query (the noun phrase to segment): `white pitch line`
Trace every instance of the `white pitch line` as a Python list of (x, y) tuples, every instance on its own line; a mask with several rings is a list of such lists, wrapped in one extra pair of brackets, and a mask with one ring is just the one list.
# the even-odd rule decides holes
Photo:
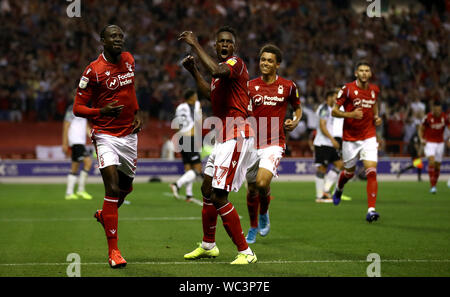
[[(257, 264), (294, 264), (317, 263), (370, 263), (370, 261), (364, 260), (301, 260), (293, 261), (277, 260), (272, 261), (258, 261)], [(228, 264), (231, 262), (199, 261), (184, 261), (180, 262), (128, 262), (129, 265), (197, 265), (220, 264)], [(388, 263), (445, 263), (450, 262), (450, 259), (382, 259), (381, 262)], [(64, 263), (0, 263), (0, 267), (3, 266), (63, 266), (71, 264), (69, 261)], [(109, 265), (104, 262), (99, 262), (85, 263), (81, 262), (80, 265)]]
[[(42, 222), (77, 221), (95, 221), (95, 218), (4, 218), (0, 220), (0, 222)], [(201, 220), (201, 216), (194, 217), (143, 217), (137, 218), (131, 217), (119, 218), (120, 221), (182, 221), (197, 220)]]

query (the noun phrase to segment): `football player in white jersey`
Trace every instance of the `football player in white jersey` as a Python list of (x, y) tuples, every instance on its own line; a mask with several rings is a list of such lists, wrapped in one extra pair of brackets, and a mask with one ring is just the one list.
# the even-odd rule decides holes
[(179, 127), (178, 135), (182, 138), (178, 141), (182, 147), (181, 153), (184, 166), (185, 172), (176, 182), (171, 184), (170, 187), (176, 199), (181, 199), (179, 192), (181, 187), (186, 186), (186, 201), (190, 201), (192, 199), (193, 195), (192, 187), (196, 177), (201, 175), (202, 169), (202, 165), (199, 150), (195, 150), (194, 126), (200, 122), (200, 129), (201, 127), (202, 110), (196, 91), (189, 89), (184, 94), (185, 101), (176, 107), (174, 123)]
[[(343, 164), (339, 152), (341, 145), (338, 140), (333, 136), (337, 135), (334, 131), (336, 118), (332, 117), (331, 111), (336, 99), (337, 94), (337, 90), (331, 90), (326, 93), (326, 102), (320, 105), (317, 111), (319, 118), (319, 123), (314, 141), (314, 152), (316, 169), (315, 185), (316, 183), (316, 202), (321, 203), (330, 203), (333, 201), (329, 196), (329, 191), (331, 187), (335, 182), (339, 172), (343, 168)], [(326, 178), (325, 177), (328, 167), (331, 163), (335, 166), (330, 171)]]
[[(92, 159), (90, 156), (90, 152), (85, 148), (86, 138), (90, 133), (90, 129), (86, 118), (77, 117), (72, 113), (73, 105), (70, 105), (67, 110), (64, 120), (63, 127), (62, 144), (63, 152), (67, 155), (71, 154), (71, 170), (67, 178), (66, 194), (65, 199), (69, 200), (81, 198), (89, 200), (93, 197), (85, 191), (85, 186), (87, 177), (92, 165)], [(78, 180), (78, 192), (74, 192), (75, 185)], [(80, 167), (80, 163), (83, 163), (83, 167), (79, 174), (78, 173)]]

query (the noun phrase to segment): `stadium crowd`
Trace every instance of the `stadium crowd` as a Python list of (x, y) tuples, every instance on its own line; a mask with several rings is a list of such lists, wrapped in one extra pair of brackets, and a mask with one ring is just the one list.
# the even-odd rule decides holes
[[(450, 101), (449, 66), (450, 0), (437, 1), (440, 5), (426, 5), (426, 1), (413, 3), (406, 11), (390, 7), (390, 17), (367, 17), (366, 13), (358, 13), (351, 9), (349, 0), (299, 1), (217, 0), (169, 1), (127, 1), (111, 0), (81, 1), (81, 17), (67, 17), (66, 10), (70, 2), (63, 1), (0, 0), (0, 16), (2, 20), (0, 35), (0, 121), (62, 121), (66, 108), (70, 104), (84, 66), (95, 59), (101, 47), (99, 33), (108, 22), (120, 25), (126, 33), (126, 47), (136, 58), (137, 94), (140, 106), (152, 117), (165, 121), (171, 121), (176, 106), (180, 101), (185, 88), (194, 86), (194, 82), (180, 64), (188, 49), (183, 43), (177, 41), (177, 35), (186, 28), (196, 32), (202, 45), (208, 45), (212, 52), (213, 32), (222, 25), (229, 24), (237, 29), (241, 46), (237, 51), (247, 64), (251, 78), (258, 75), (257, 53), (261, 46), (269, 42), (276, 44), (285, 52), (280, 74), (294, 80), (300, 89), (306, 116), (312, 116), (327, 89), (339, 86), (353, 79), (353, 68), (356, 60), (365, 59), (372, 63), (375, 77), (373, 81), (381, 87), (381, 115), (385, 118), (379, 134), (385, 139), (409, 141), (417, 123), (429, 109), (435, 99), (441, 101), (446, 111)], [(315, 122), (310, 120), (305, 122), (308, 129)], [(299, 133), (298, 138), (308, 138), (307, 133)], [(208, 111), (208, 104), (204, 101), (204, 110)]]

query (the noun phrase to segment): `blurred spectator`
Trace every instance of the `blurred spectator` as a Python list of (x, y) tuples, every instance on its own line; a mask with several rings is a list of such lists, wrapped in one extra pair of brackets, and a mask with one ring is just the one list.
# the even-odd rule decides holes
[[(82, 1), (82, 18), (70, 18), (66, 15), (67, 1), (0, 0), (0, 16), (2, 23), (0, 34), (0, 120), (40, 120), (61, 120), (61, 110), (65, 109), (72, 89), (77, 84), (84, 66), (96, 58), (100, 43), (92, 42), (92, 37), (100, 42), (99, 32), (107, 23), (116, 23), (127, 31), (126, 47), (136, 57), (137, 93), (140, 107), (148, 111), (148, 115), (168, 122), (172, 117), (176, 103), (184, 87), (193, 85), (192, 77), (178, 64), (187, 52), (185, 45), (177, 41), (177, 35), (184, 29), (195, 30), (201, 44), (213, 53), (214, 31), (222, 25), (230, 25), (238, 29), (238, 39), (246, 45), (238, 48), (238, 53), (248, 65), (250, 77), (258, 76), (258, 63), (256, 54), (261, 46), (269, 42), (277, 44), (283, 51), (285, 57), (279, 74), (292, 78), (298, 85), (302, 96), (307, 98), (305, 114), (308, 131), (313, 127), (312, 114), (323, 95), (324, 90), (339, 86), (354, 78), (353, 68), (358, 57), (368, 60), (373, 64), (374, 82), (381, 87), (381, 102), (387, 106), (384, 116), (389, 121), (379, 135), (387, 139), (403, 139), (405, 116), (398, 118), (395, 114), (401, 107), (412, 108), (414, 118), (419, 117), (416, 113), (435, 99), (443, 102), (444, 110), (450, 103), (449, 75), (450, 71), (449, 38), (450, 28), (449, 7), (444, 0), (415, 2), (405, 8), (391, 7), (389, 17), (369, 18), (365, 13), (358, 13), (351, 8), (352, 0), (319, 0), (261, 1), (257, 0), (132, 1), (106, 0)], [(205, 115), (208, 115), (208, 104), (204, 104)]]

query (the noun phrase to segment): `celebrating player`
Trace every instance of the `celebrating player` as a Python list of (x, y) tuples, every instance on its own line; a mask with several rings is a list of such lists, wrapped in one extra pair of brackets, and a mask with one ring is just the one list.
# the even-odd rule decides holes
[(222, 124), (222, 137), (218, 136), (213, 150), (208, 159), (204, 172), (204, 180), (202, 185), (203, 203), (202, 214), (203, 240), (200, 246), (192, 252), (184, 255), (185, 259), (193, 260), (206, 257), (215, 257), (220, 254), (215, 242), (215, 232), (218, 213), (221, 217), (224, 227), (239, 251), (236, 259), (230, 264), (247, 264), (256, 262), (257, 258), (248, 245), (243, 234), (239, 216), (232, 203), (228, 201), (228, 195), (230, 191), (238, 191), (244, 180), (246, 171), (256, 160), (256, 152), (253, 148), (254, 142), (253, 132), (246, 122), (249, 113), (248, 109), (250, 101), (248, 95), (248, 73), (245, 63), (238, 57), (234, 55), (236, 48), (236, 33), (231, 27), (222, 27), (216, 33), (215, 48), (219, 63), (215, 61), (209, 56), (198, 42), (196, 37), (192, 31), (185, 31), (179, 36), (179, 40), (186, 42), (194, 51), (212, 77), (212, 81), (209, 85), (204, 79), (198, 69), (193, 56), (189, 55), (182, 62), (185, 68), (191, 73), (195, 80), (200, 93), (211, 100), (213, 115), (221, 120), (218, 124)]
[[(342, 150), (344, 166), (344, 170), (341, 171), (338, 182), (333, 195), (333, 203), (337, 206), (340, 202), (343, 191), (344, 185), (354, 176), (356, 164), (359, 159), (363, 161), (365, 172), (367, 179), (367, 187), (368, 211), (365, 219), (369, 222), (376, 221), (380, 216), (375, 210), (378, 189), (377, 176), (378, 145), (376, 137), (376, 131), (375, 127), (381, 125), (382, 121), (378, 114), (377, 98), (379, 93), (379, 89), (376, 85), (368, 83), (372, 75), (370, 64), (366, 62), (359, 62), (356, 67), (355, 72), (356, 80), (350, 83), (345, 84), (339, 92), (337, 97), (337, 101), (332, 110), (332, 115), (336, 117), (344, 117), (343, 136), (343, 146)], [(339, 110), (340, 106), (343, 106), (345, 111)]]
[[(250, 220), (250, 228), (246, 238), (247, 243), (255, 243), (258, 231), (261, 236), (266, 236), (270, 230), (270, 224), (268, 208), (271, 199), (270, 192), (270, 184), (273, 176), (277, 176), (277, 168), (285, 150), (285, 136), (284, 129), (291, 131), (297, 126), (301, 118), (302, 112), (297, 87), (293, 82), (276, 75), (282, 61), (282, 51), (274, 45), (269, 44), (262, 47), (259, 53), (259, 66), (262, 76), (249, 81), (249, 94), (252, 101), (252, 109), (257, 125), (257, 154), (258, 162), (248, 170), (246, 177), (248, 182), (247, 203)], [(294, 108), (294, 120), (290, 119), (284, 120), (288, 103)], [(258, 207), (259, 209), (259, 225), (258, 222)]]
[(200, 153), (195, 150), (194, 129), (195, 120), (200, 121), (202, 112), (200, 103), (196, 92), (189, 88), (184, 95), (185, 102), (180, 104), (176, 109), (175, 116), (175, 120), (179, 127), (179, 135), (181, 136), (180, 145), (182, 145), (185, 138), (190, 139), (190, 145), (187, 150), (183, 149), (181, 153), (184, 166), (185, 172), (176, 182), (171, 184), (170, 186), (175, 198), (180, 199), (179, 190), (182, 186), (186, 185), (186, 201), (190, 201), (193, 196), (192, 187), (196, 177), (201, 175), (202, 167)]
[(430, 193), (435, 194), (437, 191), (436, 186), (440, 173), (440, 164), (441, 164), (445, 149), (444, 136), (445, 127), (449, 125), (449, 120), (446, 115), (442, 110), (441, 102), (434, 102), (431, 113), (430, 111), (423, 120), (418, 132), (421, 143), (425, 143), (424, 153), (426, 158), (428, 159), (428, 171), (430, 183)]
[(325, 189), (325, 177), (329, 164), (333, 164), (334, 168), (329, 171), (333, 172), (328, 174), (328, 180), (332, 180), (331, 175), (337, 176), (343, 167), (339, 151), (341, 144), (334, 138), (333, 133), (334, 121), (340, 119), (332, 117), (332, 108), (335, 103), (337, 91), (335, 90), (331, 90), (326, 93), (326, 102), (319, 106), (318, 110), (319, 122), (319, 126), (313, 143), (314, 145), (315, 164), (317, 168), (315, 180), (316, 188), (316, 202), (321, 203), (328, 203), (333, 201), (328, 195), (328, 198), (326, 194), (334, 182), (328, 182), (327, 189)]
[[(66, 194), (65, 199), (68, 200), (82, 198), (88, 200), (92, 199), (91, 195), (85, 191), (85, 185), (89, 170), (91, 169), (92, 161), (89, 151), (85, 148), (86, 141), (86, 137), (89, 133), (90, 129), (86, 119), (85, 118), (77, 117), (73, 114), (73, 105), (71, 104), (68, 108), (65, 116), (63, 126), (62, 147), (65, 154), (69, 154), (69, 147), (71, 150), (71, 171), (68, 175), (67, 180)], [(79, 174), (78, 181), (78, 191), (74, 194), (74, 188), (77, 181), (77, 177), (81, 161), (83, 163), (83, 167)]]
[(122, 52), (124, 44), (124, 34), (121, 28), (115, 25), (107, 25), (100, 33), (103, 50), (102, 54), (86, 68), (80, 80), (73, 110), (76, 116), (89, 118), (93, 126), (91, 137), (96, 148), (99, 167), (103, 179), (105, 190), (105, 196), (102, 209), (97, 211), (94, 216), (104, 227), (107, 239), (109, 252), (109, 263), (112, 268), (126, 267), (126, 261), (121, 255), (117, 245), (118, 235), (118, 209), (126, 197), (132, 190), (132, 184), (135, 174), (137, 159), (137, 133), (142, 129), (143, 117), (139, 110), (134, 85), (135, 65), (133, 56), (128, 52)]

